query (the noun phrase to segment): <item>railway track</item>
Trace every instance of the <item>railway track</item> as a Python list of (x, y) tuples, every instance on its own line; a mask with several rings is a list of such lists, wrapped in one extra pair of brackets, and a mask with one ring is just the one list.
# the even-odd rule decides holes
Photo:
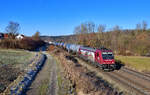
[(124, 67), (121, 69), (121, 70), (125, 72), (127, 72), (131, 74), (139, 77), (144, 79), (145, 80), (149, 81), (150, 83), (150, 75), (141, 73), (142, 72), (138, 72), (128, 68)]
[(128, 84), (129, 82), (130, 87), (134, 88), (134, 89), (142, 95), (150, 95), (150, 76), (147, 75), (140, 72), (135, 71), (125, 67), (124, 67), (120, 69), (120, 73), (118, 70), (118, 72), (114, 71), (116, 72), (110, 72), (114, 74), (112, 75), (117, 75), (119, 79), (120, 78), (121, 78), (125, 79), (123, 80), (128, 82), (125, 84)]
[[(126, 87), (128, 91), (129, 89), (129, 92), (136, 93), (136, 95), (150, 95), (150, 76), (136, 71), (129, 69), (125, 67), (124, 67), (117, 71), (109, 72), (105, 72), (98, 68), (95, 69), (94, 65), (93, 64), (89, 64), (86, 62), (82, 63), (80, 62), (78, 63), (87, 67), (87, 68), (91, 70), (91, 68), (93, 68), (92, 70), (95, 70), (93, 71), (97, 73), (101, 73), (106, 76), (107, 76), (112, 80), (119, 84), (121, 84), (125, 89)], [(78, 59), (77, 56), (76, 58)], [(86, 65), (83, 64), (85, 63)], [(90, 65), (90, 69), (89, 67)]]
[(124, 74), (121, 74), (117, 72), (110, 72), (112, 73), (108, 72), (110, 73), (104, 73), (111, 77), (114, 81), (120, 81), (118, 82), (125, 86), (129, 88), (127, 89), (131, 88), (130, 89), (135, 92), (139, 95), (150, 95), (150, 88), (145, 86), (141, 83), (139, 82), (141, 81), (135, 81), (134, 79), (127, 77), (129, 76), (124, 76)]

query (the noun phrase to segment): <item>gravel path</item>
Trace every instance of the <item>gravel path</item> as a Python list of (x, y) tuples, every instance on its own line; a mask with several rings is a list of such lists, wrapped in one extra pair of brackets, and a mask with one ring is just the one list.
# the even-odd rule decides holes
[(47, 55), (47, 59), (46, 62), (41, 71), (40, 71), (35, 79), (28, 90), (25, 95), (57, 95), (57, 69), (56, 62), (50, 55), (45, 53)]

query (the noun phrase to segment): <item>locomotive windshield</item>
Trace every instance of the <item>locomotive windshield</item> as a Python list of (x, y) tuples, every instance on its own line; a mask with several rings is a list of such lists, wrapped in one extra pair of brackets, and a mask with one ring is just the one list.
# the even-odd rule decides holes
[(111, 52), (103, 52), (102, 55), (103, 59), (114, 59), (113, 53)]

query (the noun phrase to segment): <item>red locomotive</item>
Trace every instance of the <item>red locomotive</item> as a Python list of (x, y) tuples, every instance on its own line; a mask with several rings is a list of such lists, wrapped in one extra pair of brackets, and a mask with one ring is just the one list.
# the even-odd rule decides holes
[(79, 50), (80, 57), (81, 57), (86, 60), (90, 61), (90, 62), (95, 64), (96, 65), (100, 67), (104, 70), (114, 70), (115, 68), (115, 63), (114, 56), (112, 50), (109, 50), (105, 48), (96, 49), (87, 47), (80, 47)]

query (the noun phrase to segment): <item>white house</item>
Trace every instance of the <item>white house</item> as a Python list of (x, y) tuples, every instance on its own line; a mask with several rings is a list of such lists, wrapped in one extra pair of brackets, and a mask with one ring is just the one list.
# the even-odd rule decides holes
[(20, 34), (16, 36), (16, 39), (23, 39), (24, 37), (25, 36)]

